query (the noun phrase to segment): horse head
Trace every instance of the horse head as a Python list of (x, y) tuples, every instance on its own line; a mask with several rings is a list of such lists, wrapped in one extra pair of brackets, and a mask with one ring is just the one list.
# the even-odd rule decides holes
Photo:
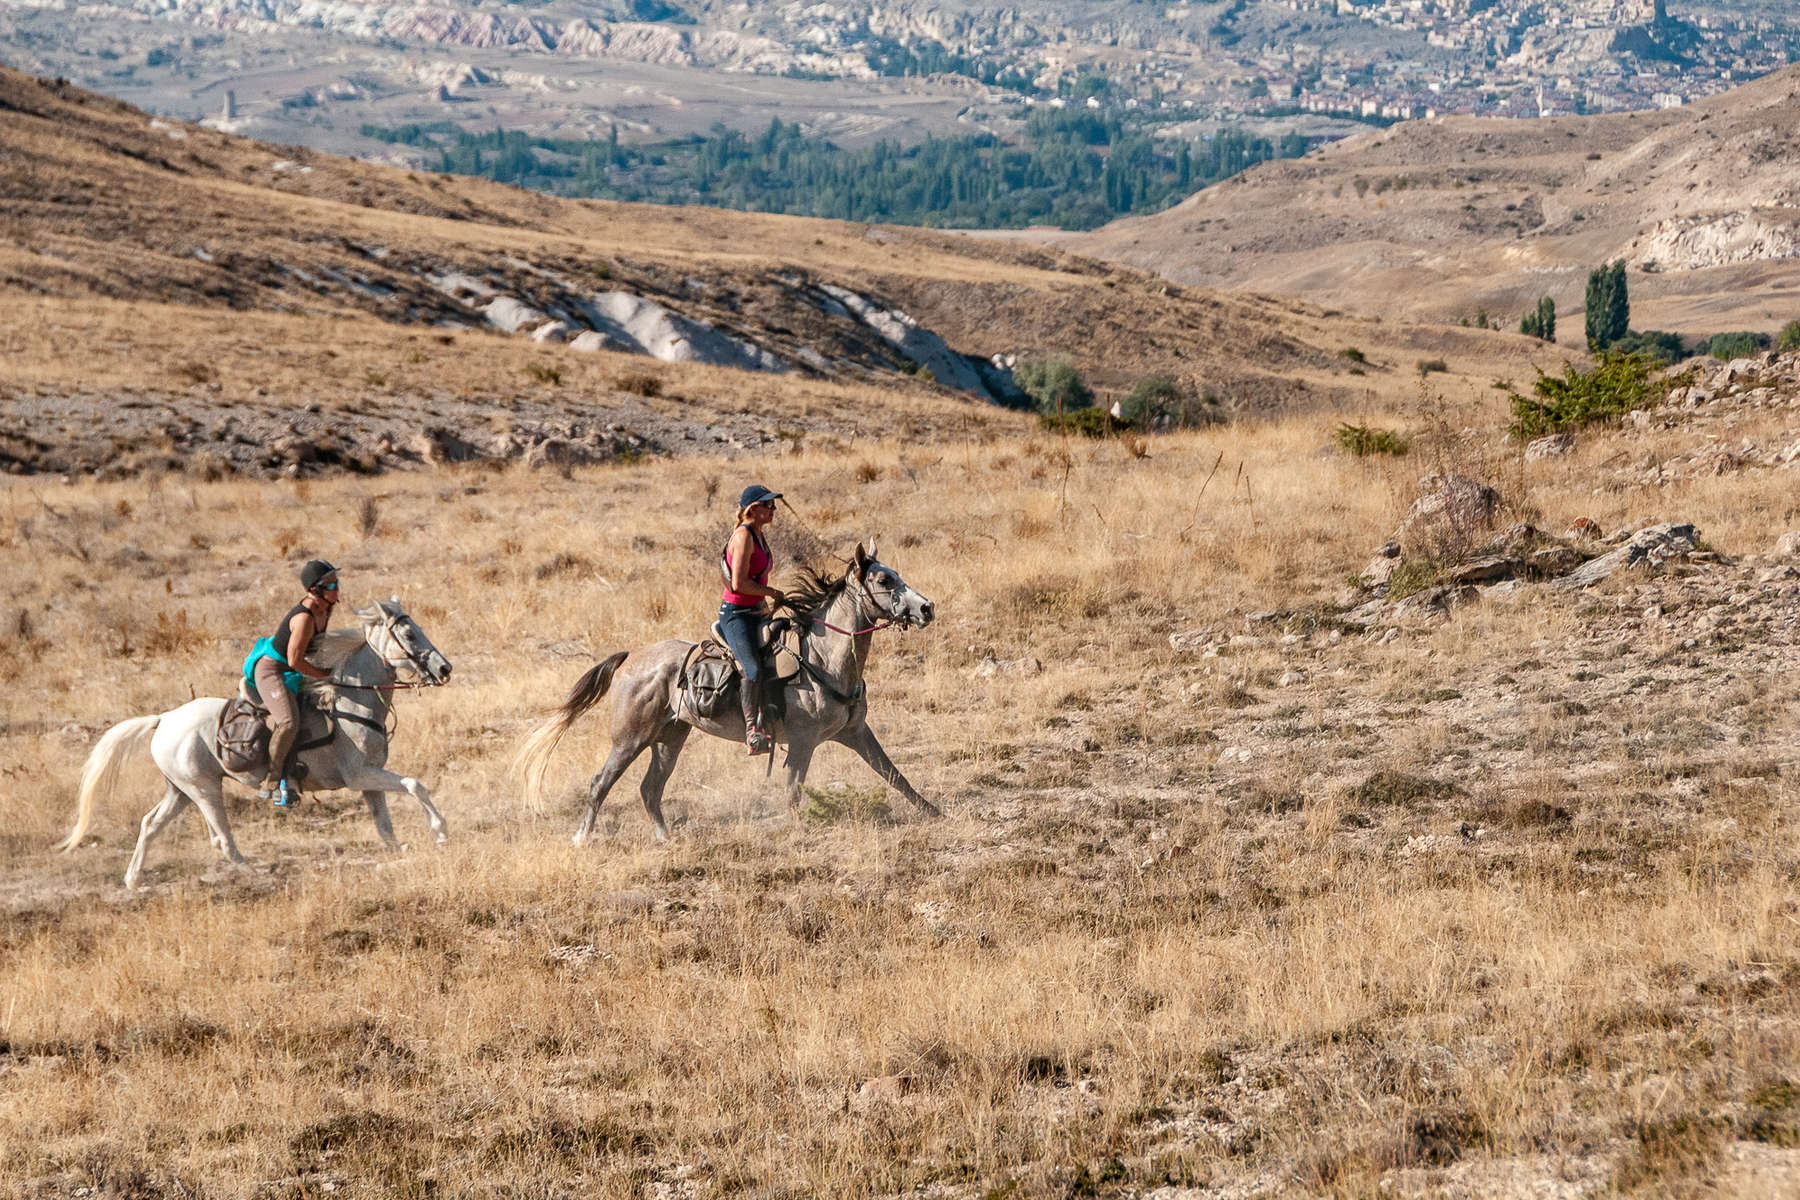
[(886, 619), (904, 627), (922, 628), (930, 624), (935, 614), (932, 601), (908, 585), (897, 571), (875, 558), (875, 544), (873, 538), (866, 549), (859, 543), (856, 548), (850, 575), (859, 583), (865, 620)]
[(366, 609), (355, 609), (368, 645), (396, 672), (410, 669), (424, 681), (433, 684), (447, 684), (452, 669), (449, 660), (437, 649), (412, 617), (407, 614), (397, 596), (387, 601), (380, 601)]

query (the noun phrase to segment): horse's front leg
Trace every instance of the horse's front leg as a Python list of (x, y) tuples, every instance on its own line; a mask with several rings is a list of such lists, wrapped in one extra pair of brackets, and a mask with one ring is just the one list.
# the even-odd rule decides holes
[[(448, 843), (447, 822), (432, 802), (429, 791), (419, 780), (364, 763), (346, 772), (343, 787), (368, 793), (405, 792), (414, 797), (424, 809), (437, 845)], [(385, 803), (381, 813), (376, 813), (372, 802), (371, 811), (386, 843), (394, 844), (391, 828), (383, 829), (385, 810)]]
[(363, 791), (363, 797), (379, 834), (387, 848), (394, 852), (399, 852), (402, 848), (393, 830), (385, 792), (378, 790)]
[(816, 746), (811, 740), (794, 740), (788, 744), (786, 756), (786, 778), (787, 798), (790, 811), (797, 812), (801, 804), (804, 781)]
[(941, 816), (941, 811), (914, 789), (893, 763), (871, 730), (864, 724), (839, 734), (834, 740), (850, 749), (865, 761), (884, 781), (897, 790), (923, 813), (931, 817)]

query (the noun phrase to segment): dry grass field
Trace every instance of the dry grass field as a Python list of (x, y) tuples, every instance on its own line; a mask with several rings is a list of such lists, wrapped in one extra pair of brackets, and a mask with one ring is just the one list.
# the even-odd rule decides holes
[[(1618, 464), (1675, 452), (1683, 427), (1592, 434), (1568, 458), (1528, 463), (1500, 439), (1498, 408), (1431, 404), (1390, 417), (1420, 435), (1409, 458), (1356, 460), (1329, 450), (1331, 421), (1307, 416), (1135, 443), (980, 429), (929, 444), (818, 438), (756, 464), (699, 457), (547, 472), (482, 468), (268, 483), (153, 472), (110, 483), (9, 479), (0, 490), (0, 796), (0, 1190), (11, 1196), (1380, 1196), (1792, 1195), (1800, 1179), (1800, 832), (1795, 823), (1800, 588), (1770, 565), (1776, 534), (1800, 525), (1789, 469), (1628, 483)], [(675, 837), (656, 845), (628, 775), (589, 848), (568, 845), (584, 780), (605, 753), (604, 721), (589, 718), (558, 754), (551, 809), (526, 812), (506, 766), (518, 739), (598, 656), (709, 623), (728, 496), (752, 475), (789, 493), (803, 522), (778, 520), (783, 558), (879, 536), (880, 555), (938, 604), (933, 627), (876, 639), (871, 720), (901, 768), (947, 815), (923, 822), (847, 753), (822, 750), (800, 813), (729, 745), (691, 743), (666, 797)], [(117, 884), (157, 782), (144, 761), (77, 852), (57, 856), (83, 755), (113, 722), (227, 689), (247, 644), (289, 604), (294, 566), (316, 553), (340, 563), (349, 602), (398, 593), (456, 668), (450, 686), (404, 698), (392, 762), (432, 785), (454, 841), (433, 851), (415, 806), (394, 804), (406, 855), (386, 857), (355, 797), (328, 794), (288, 816), (239, 796), (231, 814), (250, 867), (225, 868), (190, 815), (158, 845), (140, 892)], [(1694, 521), (1719, 558), (1575, 593), (1530, 584), (1422, 625), (1345, 629), (1333, 599), (1403, 512), (1417, 476), (1445, 464), (1495, 481), (1514, 512), (1555, 529), (1586, 515), (1609, 531), (1654, 519)], [(1039, 664), (983, 675), (985, 658)]]

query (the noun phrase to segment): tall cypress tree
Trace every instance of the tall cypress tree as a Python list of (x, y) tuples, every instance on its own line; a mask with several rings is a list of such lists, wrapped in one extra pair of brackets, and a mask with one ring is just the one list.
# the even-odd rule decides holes
[(1624, 339), (1629, 332), (1630, 314), (1625, 264), (1623, 259), (1619, 259), (1612, 265), (1608, 301), (1607, 319), (1608, 344)]
[(1611, 294), (1613, 279), (1610, 268), (1604, 265), (1591, 271), (1587, 283), (1585, 302), (1585, 331), (1589, 350), (1596, 352), (1604, 351), (1610, 343), (1610, 314), (1612, 309)]

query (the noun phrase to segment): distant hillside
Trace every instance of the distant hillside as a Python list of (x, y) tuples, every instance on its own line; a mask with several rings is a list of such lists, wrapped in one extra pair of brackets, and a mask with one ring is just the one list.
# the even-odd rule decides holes
[[(1496, 374), (1523, 374), (1542, 349), (1518, 337), (1379, 324), (1279, 302), (1187, 290), (1058, 252), (918, 230), (682, 208), (565, 200), (477, 180), (405, 172), (169, 122), (62, 84), (0, 71), (0, 318), (12, 323), (6, 395), (30, 388), (36, 412), (64, 406), (116, 417), (121, 387), (160, 403), (249, 404), (273, 410), (437, 404), (444, 423), (492, 422), (526, 402), (541, 434), (557, 412), (579, 402), (593, 425), (616, 425), (627, 411), (640, 446), (659, 452), (723, 440), (755, 447), (784, 429), (904, 429), (924, 437), (1003, 417), (991, 401), (1008, 396), (1007, 363), (1056, 355), (1073, 361), (1106, 401), (1147, 375), (1164, 375), (1224, 416), (1298, 406), (1357, 406), (1408, 401), (1410, 365), (1422, 355), (1449, 359), (1453, 375), (1481, 388)], [(18, 464), (64, 462), (36, 442), (12, 456)], [(1348, 345), (1367, 355), (1366, 369), (1340, 356)], [(659, 380), (630, 365), (654, 360)], [(370, 426), (367, 441), (398, 436)]]
[[(1786, 293), (1800, 283), (1800, 186), (1792, 169), (1800, 144), (1800, 68), (1791, 68), (1692, 106), (1655, 112), (1524, 121), (1458, 118), (1411, 122), (1324, 147), (1297, 161), (1263, 164), (1162, 214), (1122, 221), (1058, 245), (1156, 271), (1183, 283), (1262, 291), (1410, 319), (1453, 320), (1487, 310), (1511, 329), (1540, 295), (1551, 294), (1564, 314), (1580, 311), (1588, 267), (1621, 256), (1633, 265), (1634, 325), (1696, 333), (1777, 326), (1800, 313)], [(1561, 323), (1564, 341), (1579, 340), (1580, 321)]]

